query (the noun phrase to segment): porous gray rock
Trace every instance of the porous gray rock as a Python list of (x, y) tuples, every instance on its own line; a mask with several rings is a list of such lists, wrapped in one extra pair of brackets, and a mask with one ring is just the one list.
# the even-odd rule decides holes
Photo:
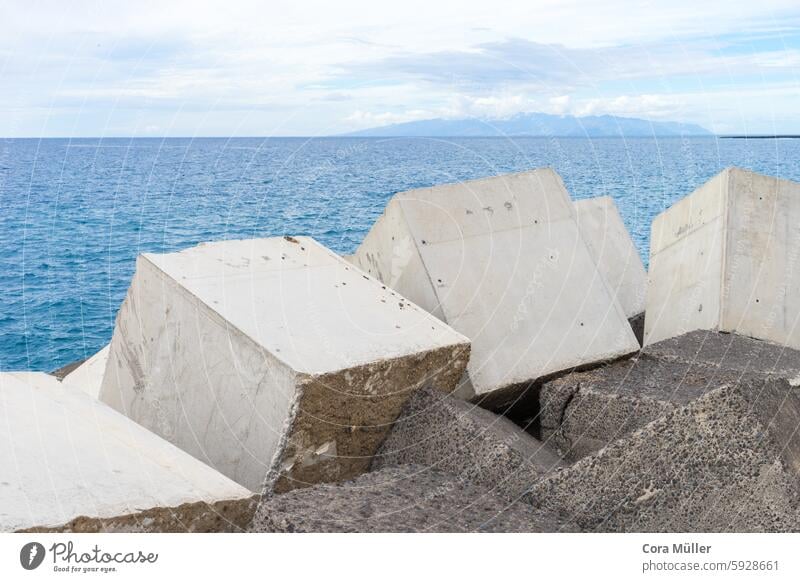
[(643, 428), (537, 483), (526, 496), (529, 502), (545, 511), (556, 512), (574, 520), (579, 527), (587, 531), (725, 532), (800, 531), (798, 478), (800, 470), (800, 393), (787, 382), (748, 374), (738, 382), (712, 390), (687, 405), (668, 412)]
[(707, 365), (726, 370), (769, 375), (789, 379), (797, 378), (800, 373), (800, 351), (781, 345), (741, 335), (702, 330), (697, 330), (647, 346), (643, 349), (641, 353), (664, 360)]
[(435, 390), (427, 388), (418, 391), (411, 397), (373, 461), (372, 469), (415, 463), (431, 470), (446, 472), (462, 480), (484, 486), (493, 493), (509, 500), (516, 500), (534, 483), (563, 463), (557, 453), (506, 418)]
[(539, 418), (542, 439), (551, 444), (568, 460), (577, 460), (647, 424), (665, 413), (685, 405), (709, 391), (726, 384), (737, 383), (744, 374), (758, 374), (767, 377), (796, 378), (800, 372), (800, 352), (756, 339), (716, 332), (696, 331), (646, 347), (637, 357), (619, 361), (587, 371), (569, 374), (543, 384), (539, 393)]
[(566, 524), (554, 515), (520, 502), (509, 502), (480, 487), (454, 478), (450, 475), (421, 466), (407, 465), (387, 468), (363, 475), (352, 481), (333, 485), (323, 484), (270, 497), (260, 504), (249, 530), (255, 532), (531, 532), (577, 531), (574, 526)]
[(542, 438), (558, 450), (564, 458), (573, 461), (581, 458), (649, 423), (664, 414), (690, 402), (726, 382), (736, 382), (742, 374), (700, 365), (641, 356), (584, 372), (576, 372), (546, 383), (540, 388), (540, 421)]

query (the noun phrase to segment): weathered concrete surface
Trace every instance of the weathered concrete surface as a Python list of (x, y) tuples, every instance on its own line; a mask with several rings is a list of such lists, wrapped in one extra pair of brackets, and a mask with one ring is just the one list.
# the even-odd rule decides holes
[(255, 510), (255, 500), (251, 492), (79, 390), (64, 385), (47, 373), (0, 373), (0, 531), (226, 531), (243, 529)]
[(575, 527), (564, 523), (553, 515), (533, 508), (525, 503), (510, 503), (478, 486), (456, 480), (452, 476), (420, 466), (407, 465), (387, 468), (360, 476), (356, 480), (336, 485), (319, 485), (272, 497), (260, 503), (249, 531), (262, 532), (542, 532), (577, 531)]
[(560, 512), (574, 520), (581, 528), (592, 531), (737, 532), (770, 531), (800, 531), (799, 497), (800, 439), (797, 428), (800, 423), (800, 394), (784, 380), (766, 379), (762, 376), (746, 376), (741, 382), (714, 389), (686, 406), (671, 411), (641, 429), (537, 483), (528, 495), (528, 501), (547, 511)]
[(593, 362), (613, 359), (639, 349), (623, 311), (581, 236), (572, 203), (559, 176), (549, 168), (540, 170), (404, 192), (394, 196), (355, 254), (353, 262), (471, 339), (472, 347), (467, 376), (457, 394), (499, 406), (517, 396), (532, 380)]
[(560, 457), (552, 450), (507, 419), (459, 399), (428, 389), (422, 389), (412, 396), (373, 461), (372, 469), (408, 464), (415, 464), (430, 470), (445, 472), (463, 481), (478, 484), (494, 494), (509, 500), (518, 500), (531, 485), (556, 468), (563, 466)]
[(75, 386), (84, 391), (91, 396), (98, 399), (108, 359), (110, 346), (107, 345), (64, 376), (62, 380), (66, 384)]
[(658, 216), (652, 224), (649, 279), (645, 328), (645, 345), (698, 329), (719, 330), (771, 341), (794, 348), (800, 348), (800, 256), (800, 231), (795, 227), (800, 221), (800, 184), (774, 178), (735, 168), (729, 168)]
[(685, 405), (709, 391), (726, 384), (736, 384), (746, 372), (795, 380), (800, 374), (800, 352), (755, 339), (717, 332), (696, 331), (646, 347), (638, 357), (620, 361), (585, 372), (573, 373), (543, 384), (539, 393), (539, 417), (542, 439), (556, 448), (568, 460), (579, 459), (647, 424), (665, 413)]
[(576, 218), (580, 232), (591, 255), (603, 274), (627, 318), (632, 318), (644, 312), (647, 283), (647, 274), (638, 251), (633, 242), (611, 197), (604, 196), (575, 201)]
[(136, 274), (117, 319), (100, 399), (253, 491), (279, 492), (303, 485), (349, 479), (365, 470), (410, 393), (428, 384), (446, 392), (452, 390), (463, 373), (469, 354), (468, 340), (421, 309), (346, 262), (308, 237), (285, 237), (204, 244), (177, 253), (139, 256)]

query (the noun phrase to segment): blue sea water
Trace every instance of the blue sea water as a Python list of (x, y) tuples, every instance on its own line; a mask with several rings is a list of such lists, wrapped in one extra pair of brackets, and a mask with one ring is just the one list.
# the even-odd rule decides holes
[(401, 190), (547, 166), (558, 169), (574, 199), (604, 195), (612, 195), (644, 259), (647, 255), (651, 218), (727, 166), (733, 165), (800, 181), (800, 140), (772, 139), (661, 138), (657, 139), (455, 138), (442, 139), (394, 138), (238, 138), (234, 139), (0, 139), (0, 370), (51, 370), (94, 353), (110, 340), (115, 316), (132, 276), (136, 254), (180, 249), (203, 241), (289, 234), (309, 234), (342, 254), (353, 251), (392, 195)]

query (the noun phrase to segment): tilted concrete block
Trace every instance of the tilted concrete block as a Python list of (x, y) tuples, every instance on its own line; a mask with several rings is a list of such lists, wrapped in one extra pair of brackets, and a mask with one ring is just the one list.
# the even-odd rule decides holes
[(325, 484), (293, 491), (266, 499), (260, 504), (249, 530), (259, 532), (309, 533), (322, 532), (571, 532), (579, 530), (555, 515), (535, 509), (524, 503), (511, 503), (479, 486), (455, 479), (451, 475), (417, 465), (403, 465), (365, 474), (352, 481), (333, 485)]
[(686, 405), (670, 412), (616, 442), (535, 484), (527, 496), (529, 502), (543, 510), (562, 514), (583, 529), (591, 531), (726, 532), (798, 531), (800, 527), (800, 431), (800, 393), (785, 381), (758, 375), (745, 375), (738, 383), (718, 387)]
[(255, 498), (251, 492), (78, 389), (61, 384), (55, 377), (42, 373), (0, 373), (0, 466), (0, 531), (34, 530), (39, 531), (225, 531), (242, 529), (249, 523), (255, 508)]
[(594, 260), (604, 275), (617, 300), (628, 318), (630, 319), (644, 312), (647, 283), (647, 274), (638, 251), (625, 226), (612, 198), (608, 196), (579, 200), (574, 203), (580, 232)]
[(550, 169), (542, 170), (404, 192), (394, 196), (355, 254), (353, 262), (471, 339), (472, 348), (467, 377), (458, 392), (464, 398), (494, 399), (496, 405), (513, 398), (532, 380), (579, 366), (616, 357), (639, 349), (624, 313), (579, 232), (572, 203), (559, 176)]
[(411, 392), (429, 384), (445, 392), (454, 389), (470, 354), (468, 340), (392, 290), (346, 262), (310, 238), (283, 237), (203, 244), (177, 253), (140, 255), (135, 276), (117, 319), (100, 399), (253, 491), (282, 491), (304, 485), (352, 478), (364, 471)]
[(98, 399), (105, 371), (109, 353), (110, 345), (106, 346), (82, 363), (75, 369), (69, 373), (63, 378), (62, 382), (76, 387), (84, 391), (91, 396)]
[(791, 380), (800, 375), (800, 352), (760, 340), (716, 332), (696, 331), (648, 346), (638, 357), (616, 362), (589, 371), (574, 373), (543, 383), (539, 393), (539, 417), (543, 440), (557, 448), (566, 459), (575, 460), (592, 453), (642, 427), (670, 411), (684, 406), (707, 393), (724, 385), (735, 385), (748, 373)]
[(373, 461), (373, 470), (389, 466), (415, 464), (432, 470), (445, 472), (462, 481), (478, 484), (496, 495), (511, 500), (517, 500), (537, 481), (563, 464), (559, 456), (544, 444), (507, 419), (462, 400), (431, 390), (419, 390), (412, 396)]
[(800, 184), (730, 167), (658, 216), (652, 224), (649, 279), (645, 328), (645, 345), (698, 329), (726, 331), (770, 341), (800, 349), (800, 229)]

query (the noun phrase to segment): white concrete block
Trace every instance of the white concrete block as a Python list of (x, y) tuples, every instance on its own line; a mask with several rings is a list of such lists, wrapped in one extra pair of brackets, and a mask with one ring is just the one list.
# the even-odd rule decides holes
[(62, 381), (66, 384), (74, 386), (84, 391), (91, 396), (95, 398), (99, 398), (100, 389), (108, 358), (109, 350), (109, 345), (107, 345), (85, 361), (77, 368), (65, 376)]
[(30, 529), (80, 531), (176, 531), (237, 529), (245, 526), (255, 507), (251, 492), (83, 392), (63, 385), (53, 376), (40, 373), (0, 373), (0, 531), (5, 532)]
[(769, 341), (794, 348), (800, 348), (800, 247), (800, 184), (730, 167), (658, 216), (652, 224), (650, 266), (645, 327), (645, 343), (650, 344), (697, 329), (731, 332)]
[(589, 363), (618, 357), (636, 350), (639, 346), (626, 318), (579, 232), (574, 207), (559, 176), (550, 169), (535, 171), (405, 192), (394, 196), (355, 254), (353, 262), (466, 335), (473, 343), (467, 378), (457, 393), (463, 397), (511, 398), (522, 386), (535, 379)]
[(601, 270), (628, 319), (644, 312), (647, 283), (647, 274), (638, 251), (625, 226), (612, 198), (607, 196), (579, 200), (574, 203), (578, 225), (582, 236), (595, 262)]
[(450, 392), (462, 374), (469, 354), (469, 340), (308, 237), (284, 237), (203, 244), (177, 253), (140, 256), (129, 292), (118, 315), (100, 399), (253, 491), (282, 491), (307, 484), (352, 478), (364, 471), (411, 391), (428, 384)]

